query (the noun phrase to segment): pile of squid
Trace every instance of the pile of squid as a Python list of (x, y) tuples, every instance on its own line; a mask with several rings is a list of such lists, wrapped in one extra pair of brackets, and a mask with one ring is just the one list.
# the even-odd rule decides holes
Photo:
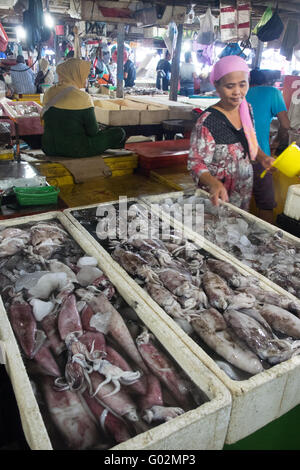
[[(300, 303), (273, 291), (262, 289), (258, 279), (251, 276), (243, 276), (232, 264), (215, 258), (173, 230), (168, 236), (147, 238), (147, 219), (150, 215), (144, 207), (137, 208), (135, 214), (131, 212), (128, 232), (133, 233), (129, 226), (139, 227), (140, 233), (123, 240), (99, 241), (116, 262), (125, 269), (130, 276), (144, 288), (156, 303), (194, 339), (211, 354), (221, 368), (234, 380), (242, 380), (263, 371), (300, 353)], [(103, 218), (103, 229), (107, 222)], [(157, 235), (165, 231), (158, 229)], [(81, 220), (78, 212), (76, 216)]]
[(255, 221), (251, 221), (224, 205), (214, 206), (208, 197), (195, 195), (191, 196), (181, 196), (178, 198), (171, 198), (169, 197), (162, 201), (162, 207), (167, 211), (171, 206), (175, 211), (180, 214), (185, 203), (193, 205), (193, 211), (197, 211), (197, 205), (204, 208), (203, 235), (210, 241), (234, 256), (255, 270), (300, 299), (300, 247), (294, 244), (283, 237), (283, 233), (280, 229), (274, 233), (267, 230)]
[(55, 449), (106, 449), (170, 420), (204, 403), (207, 399), (141, 321), (120, 295), (98, 266), (95, 258), (86, 255), (57, 220), (33, 223), (20, 226), (2, 228), (0, 232), (0, 293), (17, 341), (52, 444)]

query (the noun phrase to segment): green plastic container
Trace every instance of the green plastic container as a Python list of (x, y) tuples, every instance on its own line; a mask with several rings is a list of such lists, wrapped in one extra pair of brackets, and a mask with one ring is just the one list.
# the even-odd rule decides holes
[(15, 187), (14, 190), (18, 203), (23, 206), (32, 205), (42, 205), (53, 204), (57, 203), (57, 200), (60, 189), (53, 186), (44, 186), (40, 187)]

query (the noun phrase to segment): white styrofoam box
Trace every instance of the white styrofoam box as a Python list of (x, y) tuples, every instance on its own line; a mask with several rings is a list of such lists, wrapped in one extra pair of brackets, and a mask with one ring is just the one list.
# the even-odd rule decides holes
[(140, 113), (140, 123), (141, 125), (148, 124), (159, 124), (163, 121), (168, 119), (169, 113), (170, 112), (166, 109), (161, 109), (160, 107), (152, 106), (152, 107), (146, 110), (141, 110)]
[[(19, 106), (30, 106), (35, 107), (36, 111), (36, 113), (40, 114), (42, 110), (42, 106), (37, 103), (33, 101), (8, 101), (6, 102), (2, 102), (2, 105), (5, 110), (11, 118), (30, 118), (34, 117), (31, 115), (25, 115), (27, 114), (22, 115), (18, 114), (16, 110)], [(38, 116), (34, 116), (35, 117), (40, 117)]]
[(94, 100), (96, 117), (97, 121), (104, 124), (117, 125), (159, 124), (164, 120), (168, 119), (169, 113), (167, 107), (159, 104), (153, 105), (150, 103), (136, 101), (129, 99), (119, 99), (101, 100), (97, 99)]
[(95, 113), (97, 122), (108, 125), (116, 126), (123, 125), (138, 125), (140, 120), (140, 114), (138, 110), (134, 110), (130, 109), (126, 110), (118, 110), (106, 109), (95, 106)]
[[(0, 226), (20, 226), (28, 223), (44, 221), (57, 220), (69, 234), (88, 255), (96, 258), (100, 269), (104, 272), (128, 304), (134, 308), (139, 318), (148, 328), (186, 374), (202, 391), (209, 399), (204, 404), (150, 430), (136, 436), (123, 443), (114, 446), (112, 450), (136, 450), (140, 449), (155, 450), (217, 450), (223, 447), (228, 426), (231, 407), (231, 395), (219, 379), (201, 362), (157, 315), (132, 292), (128, 290), (127, 284), (110, 263), (110, 259), (106, 257), (102, 258), (98, 250), (75, 226), (65, 215), (59, 212), (49, 212), (39, 215), (1, 221)], [(0, 338), (5, 344), (7, 372), (11, 380), (20, 413), (25, 436), (31, 449), (42, 450), (51, 450), (52, 446), (43, 419), (41, 415), (11, 326), (0, 297)]]
[(134, 101), (151, 104), (155, 106), (162, 105), (167, 107), (169, 111), (168, 115), (166, 119), (186, 119), (188, 120), (192, 118), (192, 111), (194, 106), (185, 103), (177, 102), (169, 100), (168, 96), (163, 96), (159, 95), (157, 96), (130, 96), (130, 100)]
[[(149, 295), (142, 287), (137, 284), (117, 262), (113, 260), (107, 252), (93, 236), (87, 232), (71, 213), (74, 211), (89, 207), (105, 206), (105, 204), (99, 204), (69, 209), (63, 211), (72, 222), (96, 248), (101, 259), (106, 259), (108, 265), (122, 276), (125, 280), (127, 288), (138, 295), (140, 305), (148, 305), (176, 334), (201, 361), (225, 384), (232, 396), (232, 410), (227, 434), (225, 442), (231, 444), (251, 434), (282, 415), (300, 403), (300, 356), (294, 357), (282, 363), (276, 365), (246, 380), (240, 381), (232, 380), (201, 347), (186, 334), (179, 326)], [(217, 258), (233, 264), (244, 276), (248, 276), (249, 272), (241, 263), (237, 263), (233, 257), (228, 257), (226, 253), (221, 250), (217, 250), (215, 246), (204, 239), (200, 239), (194, 232), (190, 232), (187, 237), (200, 247)], [(266, 290), (275, 290), (268, 280), (254, 271), (250, 274), (259, 278), (260, 286)], [(159, 195), (164, 198), (169, 194)], [(175, 228), (177, 224), (170, 222)], [(181, 228), (178, 223), (176, 228)], [(177, 196), (181, 192), (176, 192)], [(111, 202), (106, 204), (115, 204)]]
[(284, 208), (284, 214), (287, 216), (292, 218), (296, 220), (300, 220), (300, 184), (296, 185), (293, 185), (289, 186), (286, 200)]
[[(206, 239), (205, 240), (206, 244), (214, 249), (214, 251), (224, 258), (229, 260), (249, 273), (263, 280), (264, 284), (268, 286), (273, 290), (280, 294), (284, 295), (290, 298), (291, 300), (299, 302), (299, 299), (292, 294), (264, 276), (237, 258), (227, 252), (223, 249)], [(231, 210), (244, 217), (247, 221), (254, 222), (272, 235), (278, 231), (283, 232), (283, 237), (291, 243), (299, 247), (300, 247), (300, 239), (297, 237), (241, 209), (229, 203), (219, 201), (220, 203), (226, 206)], [(159, 204), (167, 198), (174, 198), (176, 199), (187, 194), (191, 196), (193, 194), (206, 197), (210, 197), (206, 191), (199, 189), (195, 191), (178, 191), (155, 196), (144, 196), (140, 199), (147, 204)], [(202, 243), (204, 239), (202, 235), (190, 230), (188, 226), (183, 229), (188, 235), (200, 243)], [(182, 224), (171, 216), (171, 221), (174, 226), (182, 230)]]

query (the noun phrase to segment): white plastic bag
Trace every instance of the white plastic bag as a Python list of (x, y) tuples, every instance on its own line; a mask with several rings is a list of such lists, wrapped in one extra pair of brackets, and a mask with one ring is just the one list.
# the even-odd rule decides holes
[(169, 23), (167, 31), (164, 35), (163, 38), (169, 52), (171, 56), (171, 60), (173, 57), (173, 55), (176, 48), (177, 39), (178, 33), (178, 31), (176, 23), (172, 21), (172, 22)]
[(200, 23), (200, 29), (196, 40), (199, 44), (208, 45), (213, 43), (215, 38), (214, 29), (214, 18), (211, 12), (211, 8), (208, 8), (203, 18), (201, 18)]

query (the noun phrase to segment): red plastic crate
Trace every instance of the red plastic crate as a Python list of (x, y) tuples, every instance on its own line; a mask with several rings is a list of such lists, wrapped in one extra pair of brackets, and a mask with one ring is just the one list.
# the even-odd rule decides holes
[(127, 144), (125, 148), (139, 155), (139, 170), (142, 174), (149, 175), (150, 171), (160, 168), (173, 167), (177, 165), (183, 165), (187, 164), (188, 154), (189, 154), (190, 140), (188, 139), (180, 139), (176, 140), (163, 141), (151, 142), (146, 142)]

